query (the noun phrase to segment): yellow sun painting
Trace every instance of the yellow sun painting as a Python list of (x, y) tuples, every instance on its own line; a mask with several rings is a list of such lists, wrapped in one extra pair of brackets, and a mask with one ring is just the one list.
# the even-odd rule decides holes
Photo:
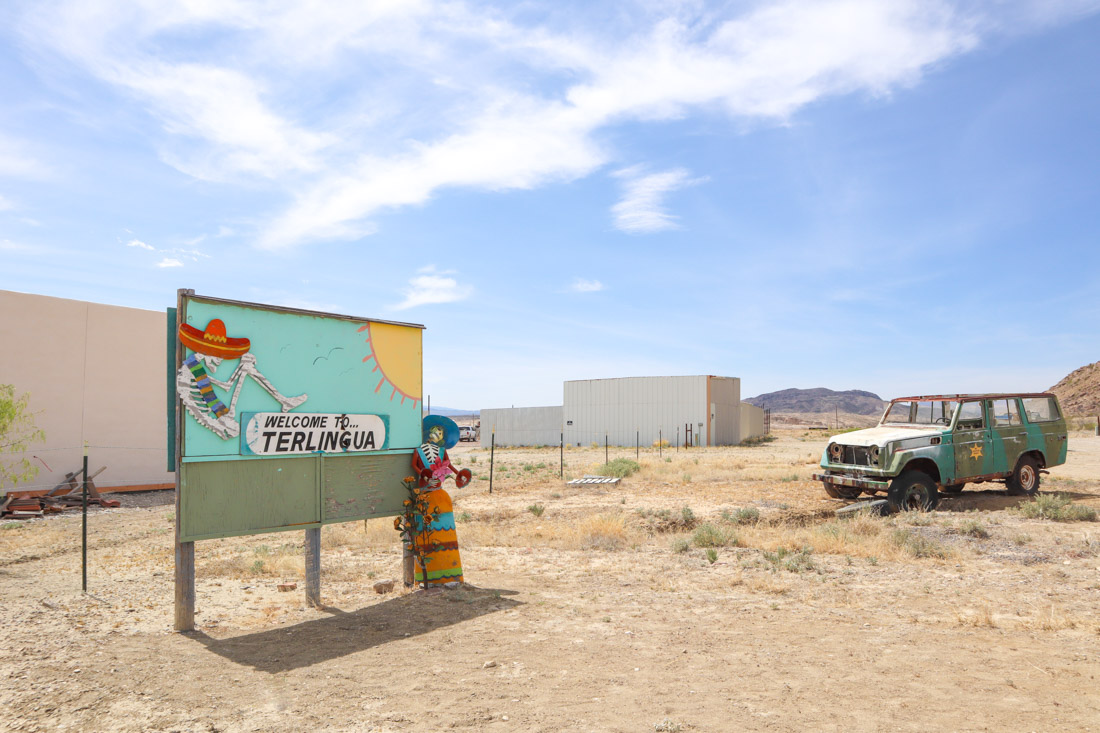
[(379, 322), (371, 322), (359, 328), (359, 332), (367, 332), (367, 342), (370, 352), (363, 359), (364, 364), (373, 362), (372, 372), (377, 372), (379, 377), (373, 392), (379, 393), (386, 389), (392, 389), (390, 396), (391, 401), (400, 393), (402, 405), (408, 399), (413, 400), (413, 406), (422, 399), (422, 329)]

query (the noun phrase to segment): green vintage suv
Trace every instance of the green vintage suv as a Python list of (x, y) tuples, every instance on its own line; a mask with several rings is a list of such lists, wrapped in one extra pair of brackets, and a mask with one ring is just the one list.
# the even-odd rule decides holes
[(824, 450), (820, 465), (824, 472), (813, 474), (832, 498), (854, 499), (864, 493), (871, 495), (884, 493), (892, 508), (905, 511), (915, 510), (932, 511), (938, 504), (940, 493), (957, 494), (968, 483), (1002, 481), (1011, 495), (1032, 495), (1038, 492), (1041, 471), (1065, 463), (1067, 451), (1067, 426), (1056, 396), (1049, 393), (911, 396), (892, 400), (877, 427), (835, 435)]

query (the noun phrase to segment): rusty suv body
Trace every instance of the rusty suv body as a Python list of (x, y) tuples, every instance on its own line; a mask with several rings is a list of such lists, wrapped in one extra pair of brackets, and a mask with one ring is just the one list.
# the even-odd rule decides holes
[(833, 436), (823, 452), (821, 463), (822, 472), (814, 475), (831, 497), (853, 499), (862, 494), (884, 493), (895, 508), (931, 510), (937, 504), (940, 492), (955, 494), (967, 483), (1004, 481), (1010, 493), (1029, 495), (1038, 492), (1040, 472), (1065, 462), (1067, 450), (1066, 423), (1056, 396), (1049, 393), (1000, 393), (908, 397), (892, 400), (877, 427)]

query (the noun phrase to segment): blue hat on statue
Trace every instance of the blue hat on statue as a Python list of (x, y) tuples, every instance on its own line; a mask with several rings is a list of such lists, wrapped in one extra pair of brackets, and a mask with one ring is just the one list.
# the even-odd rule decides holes
[(430, 442), (429, 439), (430, 432), (433, 427), (438, 427), (442, 428), (444, 435), (444, 444), (447, 449), (453, 448), (459, 442), (460, 432), (456, 423), (450, 418), (440, 415), (429, 415), (423, 418), (422, 431), (422, 438), (424, 442)]

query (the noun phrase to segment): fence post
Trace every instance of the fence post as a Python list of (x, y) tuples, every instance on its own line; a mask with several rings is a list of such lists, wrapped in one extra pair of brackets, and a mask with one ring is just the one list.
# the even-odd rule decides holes
[(88, 481), (88, 448), (87, 441), (84, 442), (83, 463), (82, 504), (82, 591), (87, 593), (87, 511)]
[(493, 425), (491, 435), (491, 445), (490, 466), (489, 489), (489, 493), (492, 494), (493, 490), (494, 457), (495, 455), (495, 425)]
[(560, 435), (560, 442), (559, 446), (560, 450), (560, 455), (559, 459), (560, 463), (559, 477), (563, 479), (564, 475), (564, 434), (563, 429)]

